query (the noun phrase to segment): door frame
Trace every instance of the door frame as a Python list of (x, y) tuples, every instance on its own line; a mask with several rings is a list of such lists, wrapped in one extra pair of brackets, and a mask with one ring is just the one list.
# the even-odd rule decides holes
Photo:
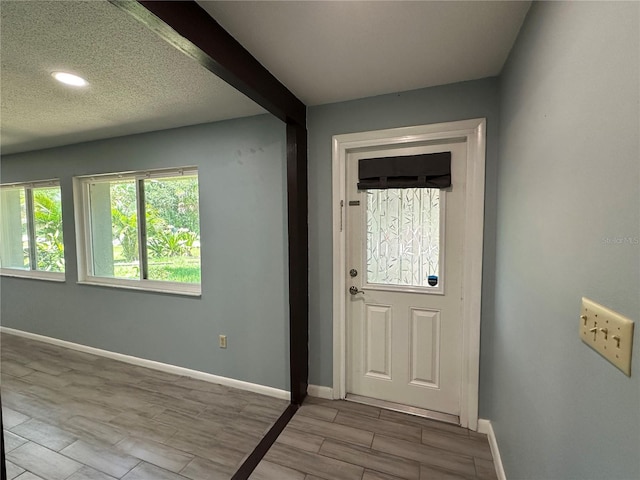
[(460, 416), (461, 426), (477, 431), (478, 414), (479, 366), (484, 212), (486, 132), (486, 118), (477, 118), (468, 120), (354, 133), (333, 136), (332, 148), (333, 292), (333, 399), (344, 399), (346, 395), (346, 287), (346, 231), (344, 227), (346, 207), (346, 161), (349, 153), (357, 149), (390, 146), (465, 138), (467, 146), (465, 217), (465, 237), (463, 247), (462, 338), (463, 359), (460, 398), (461, 409)]

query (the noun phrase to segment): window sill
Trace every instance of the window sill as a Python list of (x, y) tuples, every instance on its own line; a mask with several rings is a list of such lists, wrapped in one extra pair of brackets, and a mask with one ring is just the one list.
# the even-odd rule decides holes
[(21, 270), (17, 269), (1, 268), (0, 271), (0, 276), (26, 279), (41, 280), (62, 283), (66, 281), (65, 274), (57, 272), (38, 271), (30, 270)]
[(192, 297), (201, 297), (201, 289), (200, 285), (195, 285), (167, 282), (161, 282), (149, 280), (145, 281), (105, 278), (101, 277), (89, 277), (76, 283), (80, 285), (87, 285), (105, 287), (156, 293), (168, 294)]

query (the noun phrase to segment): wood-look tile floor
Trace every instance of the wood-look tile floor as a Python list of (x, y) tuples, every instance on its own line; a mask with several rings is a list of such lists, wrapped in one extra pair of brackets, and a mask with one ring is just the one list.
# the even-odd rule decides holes
[[(0, 342), (3, 410), (9, 479), (30, 480), (188, 480), (229, 478), (286, 406), (287, 402), (244, 391), (151, 370), (3, 333)], [(354, 403), (308, 398), (251, 476), (251, 480), (398, 480), (497, 479), (486, 436), (446, 424)]]
[(497, 480), (489, 444), (486, 436), (455, 426), (422, 418), (350, 402), (324, 400), (308, 397), (251, 476), (251, 480), (438, 480), (470, 479)]
[(289, 402), (249, 392), (144, 368), (8, 334), (0, 336), (1, 394), (5, 432), (8, 478), (23, 480), (180, 480), (229, 479), (286, 407)]

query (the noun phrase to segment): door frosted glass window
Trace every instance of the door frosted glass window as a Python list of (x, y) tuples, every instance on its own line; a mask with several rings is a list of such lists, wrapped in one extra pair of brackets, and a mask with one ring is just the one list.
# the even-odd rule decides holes
[(367, 283), (398, 286), (431, 287), (440, 282), (440, 240), (441, 194), (439, 189), (415, 188), (367, 190), (366, 245)]

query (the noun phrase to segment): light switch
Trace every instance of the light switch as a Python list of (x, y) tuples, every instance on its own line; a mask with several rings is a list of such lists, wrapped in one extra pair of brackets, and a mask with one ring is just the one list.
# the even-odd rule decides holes
[(589, 299), (583, 297), (580, 319), (580, 336), (581, 340), (599, 353), (627, 375), (631, 376), (631, 361), (633, 341), (634, 321)]

